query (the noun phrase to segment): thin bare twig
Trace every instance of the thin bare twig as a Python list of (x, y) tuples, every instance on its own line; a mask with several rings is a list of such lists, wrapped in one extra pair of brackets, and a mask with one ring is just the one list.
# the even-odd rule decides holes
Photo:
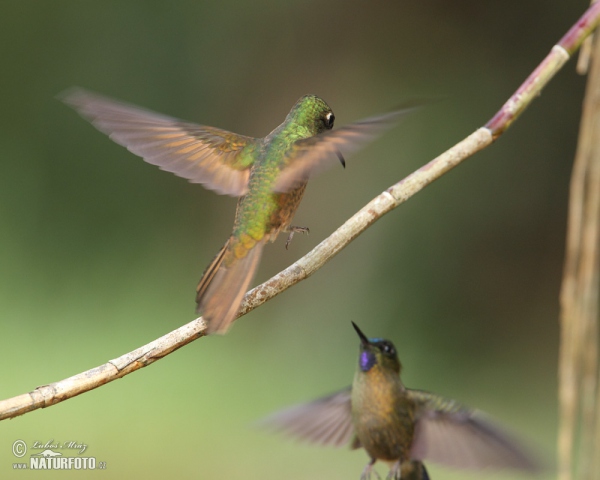
[[(579, 56), (577, 60), (576, 69), (577, 73), (581, 75), (587, 75), (592, 55), (592, 49), (594, 38), (594, 34), (592, 33), (586, 38), (580, 48)], [(589, 3), (594, 3), (598, 0), (593, 0)]]
[[(330, 236), (305, 256), (266, 282), (246, 294), (238, 316), (242, 316), (315, 272), (378, 219), (407, 200), (470, 156), (489, 145), (505, 131), (533, 100), (596, 26), (600, 20), (600, 5), (592, 5), (580, 19), (551, 51), (543, 61), (487, 124), (430, 162), (377, 196), (348, 220)], [(148, 344), (96, 368), (61, 381), (39, 387), (29, 393), (5, 400), (0, 401), (0, 420), (15, 417), (36, 409), (50, 406), (119, 378), (152, 363), (179, 348), (204, 335), (206, 324), (199, 318)]]

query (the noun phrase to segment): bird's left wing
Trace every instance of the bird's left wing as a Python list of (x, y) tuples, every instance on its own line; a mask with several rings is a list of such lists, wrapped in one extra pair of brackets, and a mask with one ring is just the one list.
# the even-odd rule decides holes
[(419, 106), (415, 104), (384, 114), (367, 118), (334, 130), (330, 130), (315, 136), (296, 141), (286, 156), (275, 184), (274, 191), (283, 193), (292, 190), (308, 180), (312, 176), (319, 171), (334, 165), (340, 160), (344, 166), (346, 156), (355, 152), (394, 126), (406, 114), (416, 109)]
[[(330, 446), (341, 446), (348, 444), (354, 433), (351, 411), (351, 387), (308, 403), (294, 406), (275, 413), (262, 420), (259, 424), (312, 443)], [(353, 443), (353, 447), (358, 447), (357, 443)]]
[(470, 410), (451, 400), (447, 400), (423, 391), (408, 390), (410, 398), (417, 404), (415, 431), (411, 454), (412, 460), (431, 461), (451, 467), (470, 469), (481, 469), (488, 468), (503, 469), (507, 468), (532, 472), (540, 471), (540, 466), (524, 446), (510, 434), (484, 417), (480, 412)]

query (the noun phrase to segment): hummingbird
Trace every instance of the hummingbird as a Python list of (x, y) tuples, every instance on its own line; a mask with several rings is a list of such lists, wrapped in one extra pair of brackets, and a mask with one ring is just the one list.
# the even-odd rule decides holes
[(352, 386), (312, 402), (291, 407), (267, 417), (261, 423), (303, 440), (323, 445), (336, 446), (350, 445), (352, 449), (364, 448), (371, 459), (360, 476), (361, 480), (369, 480), (373, 472), (379, 477), (373, 468), (376, 461), (381, 460), (390, 466), (387, 480), (430, 480), (423, 462), (430, 461), (452, 467), (468, 469), (509, 468), (532, 473), (539, 471), (539, 465), (517, 440), (479, 412), (468, 408), (455, 401), (425, 391), (406, 388), (400, 378), (401, 366), (395, 347), (389, 340), (366, 337), (356, 324), (351, 322), (360, 339), (359, 361)]
[(242, 300), (257, 270), (264, 245), (275, 240), (280, 232), (288, 233), (286, 249), (296, 232), (309, 233), (309, 228), (290, 225), (302, 198), (309, 178), (317, 172), (339, 161), (345, 168), (345, 157), (392, 127), (412, 106), (362, 120), (332, 131), (335, 119), (334, 113), (325, 101), (315, 95), (304, 95), (295, 104), (282, 123), (264, 138), (255, 138), (234, 133), (214, 127), (187, 122), (124, 103), (75, 87), (61, 95), (61, 99), (113, 140), (151, 164), (221, 194), (239, 197), (232, 233), (202, 275), (196, 290), (197, 309), (207, 323), (207, 333), (225, 334), (236, 317)]

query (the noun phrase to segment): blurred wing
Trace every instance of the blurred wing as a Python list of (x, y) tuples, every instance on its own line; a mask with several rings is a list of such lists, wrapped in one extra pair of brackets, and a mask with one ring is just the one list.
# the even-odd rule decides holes
[(483, 417), (480, 413), (469, 410), (453, 401), (442, 399), (426, 392), (410, 390), (409, 394), (418, 404), (414, 441), (411, 450), (411, 458), (415, 460), (428, 460), (452, 467), (467, 469), (495, 468), (500, 469), (509, 468), (531, 472), (539, 471), (540, 467), (520, 443), (499, 427)]
[[(260, 424), (312, 443), (329, 446), (342, 446), (348, 444), (354, 432), (351, 411), (351, 388), (349, 387), (331, 395), (306, 404), (298, 405), (275, 413), (261, 421)], [(354, 448), (360, 446), (353, 444)]]
[(275, 185), (274, 190), (282, 193), (287, 192), (297, 187), (319, 171), (334, 165), (348, 155), (353, 153), (391, 128), (405, 115), (414, 110), (418, 106), (412, 106), (369, 118), (311, 137), (296, 141), (283, 164)]
[(258, 142), (256, 139), (239, 135), (217, 128), (189, 123), (130, 105), (118, 102), (81, 89), (72, 89), (62, 95), (61, 99), (113, 140), (150, 163), (195, 183), (202, 183), (207, 188), (222, 194), (237, 196), (245, 194), (247, 190), (249, 171), (253, 158), (251, 154)]

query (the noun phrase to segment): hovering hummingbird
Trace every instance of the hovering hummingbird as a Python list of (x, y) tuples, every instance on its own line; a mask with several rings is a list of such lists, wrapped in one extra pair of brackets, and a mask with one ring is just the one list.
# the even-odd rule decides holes
[(264, 138), (252, 138), (213, 127), (186, 122), (123, 103), (80, 89), (71, 89), (60, 98), (111, 138), (148, 162), (218, 193), (239, 197), (232, 233), (205, 271), (197, 287), (197, 308), (207, 323), (207, 333), (225, 333), (236, 316), (240, 305), (257, 269), (265, 242), (274, 241), (280, 232), (289, 233), (286, 249), (295, 232), (308, 232), (309, 228), (290, 225), (301, 200), (309, 178), (318, 171), (339, 161), (345, 166), (345, 157), (393, 126), (411, 107), (362, 120), (333, 131), (335, 116), (326, 102), (314, 95), (305, 95), (298, 100), (282, 123)]
[(510, 468), (534, 473), (540, 467), (511, 436), (477, 412), (469, 409), (454, 401), (423, 391), (406, 388), (400, 378), (401, 366), (394, 346), (390, 341), (378, 338), (368, 339), (353, 321), (352, 323), (360, 339), (360, 351), (358, 365), (352, 386), (310, 403), (297, 405), (267, 417), (262, 423), (307, 441), (323, 445), (340, 446), (350, 443), (352, 449), (363, 447), (371, 459), (361, 475), (361, 480), (369, 480), (376, 460), (382, 460), (390, 466), (387, 480), (430, 480), (423, 461), (430, 461), (453, 467), (469, 469), (496, 468)]

